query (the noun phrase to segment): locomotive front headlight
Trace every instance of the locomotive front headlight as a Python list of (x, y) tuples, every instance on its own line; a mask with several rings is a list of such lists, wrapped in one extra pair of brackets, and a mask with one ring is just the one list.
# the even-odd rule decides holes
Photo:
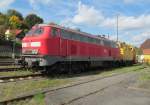
[(31, 47), (40, 47), (41, 46), (41, 42), (31, 42)]

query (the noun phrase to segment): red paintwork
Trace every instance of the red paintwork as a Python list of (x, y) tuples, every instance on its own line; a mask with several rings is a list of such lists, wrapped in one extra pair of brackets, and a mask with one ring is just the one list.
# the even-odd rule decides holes
[[(27, 50), (33, 50), (38, 49), (39, 50), (39, 54), (43, 55), (47, 55), (48, 53), (47, 45), (48, 39), (47, 41), (49, 30), (50, 32), (49, 27), (45, 27), (44, 29), (44, 33), (42, 35), (36, 36), (28, 36), (24, 37), (24, 39), (22, 41), (23, 44), (24, 42), (27, 43), (27, 47), (23, 47), (22, 49), (24, 50), (22, 51)], [(31, 42), (41, 42), (41, 47), (31, 47)]]
[(26, 36), (23, 40), (22, 42), (26, 42), (30, 43), (31, 42), (35, 42), (39, 41), (43, 44), (42, 45), (41, 47), (31, 47), (30, 45), (27, 47), (23, 47), (23, 50), (35, 49), (39, 49), (39, 54), (42, 55), (57, 56), (61, 56), (65, 57), (66, 56), (70, 56), (85, 57), (107, 57), (111, 56), (115, 59), (119, 59), (119, 57), (120, 53), (119, 48), (111, 48), (104, 46), (94, 44), (90, 43), (83, 42), (71, 40), (61, 38), (60, 31), (61, 28), (58, 28), (59, 33), (60, 34), (55, 37), (54, 37), (50, 35), (51, 31), (51, 26), (41, 26), (44, 27), (44, 33), (42, 35), (36, 36)]

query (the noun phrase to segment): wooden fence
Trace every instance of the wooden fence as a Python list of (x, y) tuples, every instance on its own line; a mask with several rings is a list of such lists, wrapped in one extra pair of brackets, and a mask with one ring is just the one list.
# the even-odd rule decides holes
[(14, 42), (12, 41), (8, 41), (3, 38), (0, 38), (0, 57), (12, 57), (13, 51), (13, 47), (14, 49), (15, 56), (20, 56), (21, 54), (21, 44), (19, 44), (15, 43), (15, 47), (13, 46)]

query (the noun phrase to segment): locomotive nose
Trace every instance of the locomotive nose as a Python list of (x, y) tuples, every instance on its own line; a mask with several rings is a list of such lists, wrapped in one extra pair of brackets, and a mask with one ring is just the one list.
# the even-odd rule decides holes
[(37, 60), (33, 61), (35, 60), (31, 59), (26, 61), (29, 61), (27, 62), (27, 66), (31, 68), (34, 67), (38, 67), (39, 65), (39, 61)]
[(23, 42), (22, 45), (22, 54), (38, 54), (39, 53), (39, 49), (41, 46), (41, 42)]
[(39, 41), (34, 41), (36, 42), (30, 41), (24, 41), (23, 43), (22, 41), (22, 46), (23, 48), (30, 47), (41, 47), (41, 42)]

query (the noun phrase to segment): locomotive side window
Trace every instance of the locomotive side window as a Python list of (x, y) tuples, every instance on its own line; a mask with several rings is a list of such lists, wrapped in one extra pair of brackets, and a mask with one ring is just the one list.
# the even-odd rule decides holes
[(105, 40), (104, 41), (104, 45), (110, 47), (111, 47), (111, 43), (109, 41)]
[(115, 46), (114, 42), (111, 42), (111, 47), (114, 48), (115, 48)]
[(88, 42), (91, 42), (91, 38), (89, 36), (88, 38)]
[[(81, 34), (70, 32), (64, 29), (62, 29), (61, 32), (61, 36), (66, 39), (74, 40), (78, 41), (91, 43), (100, 45), (104, 45), (110, 47), (117, 48), (117, 47), (114, 42), (109, 42), (111, 41), (107, 40), (98, 39), (86, 36), (81, 35)], [(54, 34), (57, 35), (56, 32), (57, 34), (57, 29), (55, 33), (54, 31)]]
[(84, 38), (84, 42), (88, 42), (88, 37), (85, 36)]
[(80, 41), (84, 42), (84, 36), (80, 36)]
[(80, 41), (80, 36), (78, 34), (72, 33), (71, 33), (73, 41), (74, 40)]
[(113, 48), (117, 48), (117, 44), (114, 42), (112, 42), (112, 46)]
[(95, 43), (95, 39), (93, 38), (91, 38), (91, 43)]
[(92, 43), (92, 38), (89, 37), (89, 42)]
[(99, 39), (96, 39), (96, 44), (99, 44)]
[(61, 30), (61, 34), (63, 38), (67, 39), (71, 39), (71, 37), (72, 37), (70, 33), (64, 30)]
[(53, 37), (54, 35), (54, 37), (58, 35), (58, 32), (56, 28), (52, 28), (52, 32), (51, 33)]

